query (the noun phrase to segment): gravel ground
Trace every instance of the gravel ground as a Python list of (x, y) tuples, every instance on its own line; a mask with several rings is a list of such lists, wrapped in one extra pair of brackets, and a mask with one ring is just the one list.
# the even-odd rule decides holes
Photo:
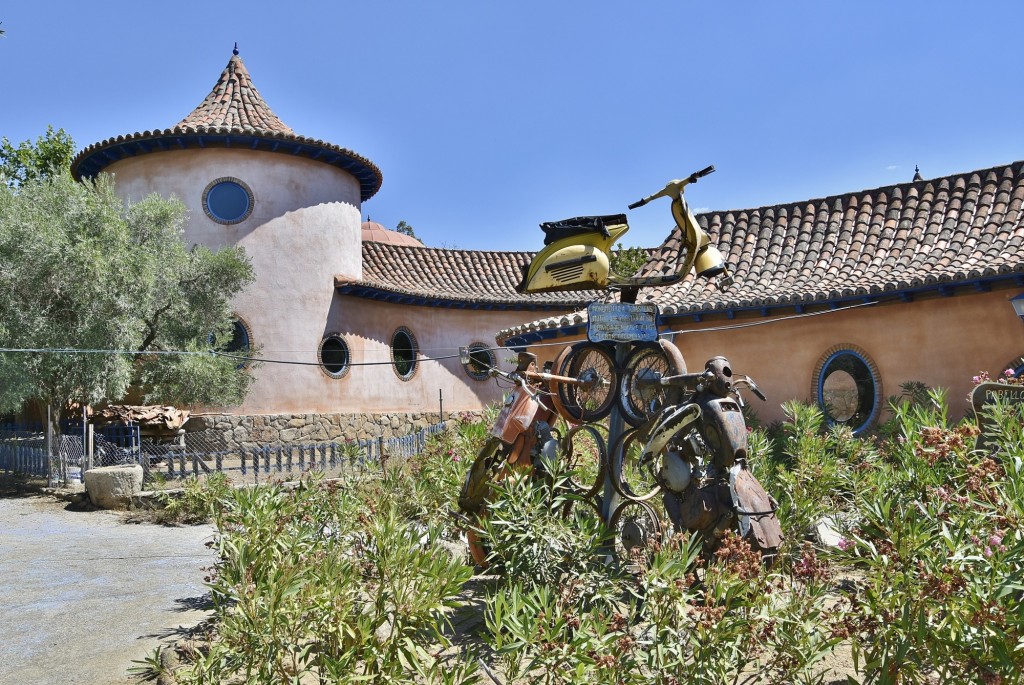
[(169, 527), (125, 524), (121, 514), (105, 511), (77, 511), (54, 498), (0, 494), (0, 634), (0, 682), (27, 685), (61, 684), (120, 685), (131, 681), (127, 671), (162, 642), (174, 639), (206, 617), (202, 567), (212, 564), (215, 556), (203, 545), (213, 533), (210, 526)]

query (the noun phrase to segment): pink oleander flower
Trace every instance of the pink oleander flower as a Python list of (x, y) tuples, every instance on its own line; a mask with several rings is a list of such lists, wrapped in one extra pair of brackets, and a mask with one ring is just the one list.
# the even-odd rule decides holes
[(460, 460), (460, 456), (458, 455), (453, 455), (452, 457), (452, 461), (455, 462), (459, 462)]
[(988, 542), (991, 547), (996, 547), (1000, 545), (1002, 541), (1002, 535), (998, 533), (994, 533), (988, 537)]
[(993, 556), (993, 552), (991, 547), (986, 547), (983, 552), (983, 554), (986, 558), (990, 558)]
[(841, 550), (846, 551), (850, 549), (854, 546), (853, 542), (845, 538), (841, 538), (838, 543), (838, 546)]

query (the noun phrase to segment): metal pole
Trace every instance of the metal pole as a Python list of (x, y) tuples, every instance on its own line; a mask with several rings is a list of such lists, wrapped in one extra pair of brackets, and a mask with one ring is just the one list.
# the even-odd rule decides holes
[(52, 487), (57, 486), (58, 475), (55, 471), (56, 461), (53, 450), (52, 412), (51, 406), (47, 403), (47, 414), (45, 438), (45, 442), (47, 458), (47, 473), (48, 485)]
[(439, 388), (439, 423), (442, 423), (444, 421), (443, 416), (443, 390)]
[[(613, 478), (618, 477), (617, 467), (623, 446), (619, 439), (625, 430), (625, 422), (617, 403), (613, 408), (609, 418), (608, 456), (609, 466), (605, 471), (605, 479), (601, 507), (601, 515), (605, 524), (609, 524), (612, 516), (619, 505), (620, 498), (614, 484)], [(616, 365), (621, 369), (630, 349), (630, 343), (615, 343), (615, 355)], [(616, 450), (612, 451), (617, 446)]]

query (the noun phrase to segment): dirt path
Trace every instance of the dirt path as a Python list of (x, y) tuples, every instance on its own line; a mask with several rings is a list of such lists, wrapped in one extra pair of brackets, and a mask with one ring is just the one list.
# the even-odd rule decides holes
[(119, 514), (103, 511), (71, 511), (66, 504), (48, 497), (0, 497), (0, 652), (0, 682), (39, 685), (58, 683), (97, 685), (123, 684), (130, 681), (126, 671), (163, 641), (177, 636), (184, 627), (193, 626), (205, 617), (202, 567), (212, 564), (214, 556), (203, 544), (213, 533), (209, 526), (168, 528), (159, 526), (125, 524)]

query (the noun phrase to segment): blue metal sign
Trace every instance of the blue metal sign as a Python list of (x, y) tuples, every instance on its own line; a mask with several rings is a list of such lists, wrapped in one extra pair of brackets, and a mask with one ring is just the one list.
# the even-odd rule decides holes
[(594, 303), (588, 306), (588, 340), (595, 342), (611, 341), (616, 342), (652, 342), (658, 339), (657, 323), (658, 309), (656, 304)]

